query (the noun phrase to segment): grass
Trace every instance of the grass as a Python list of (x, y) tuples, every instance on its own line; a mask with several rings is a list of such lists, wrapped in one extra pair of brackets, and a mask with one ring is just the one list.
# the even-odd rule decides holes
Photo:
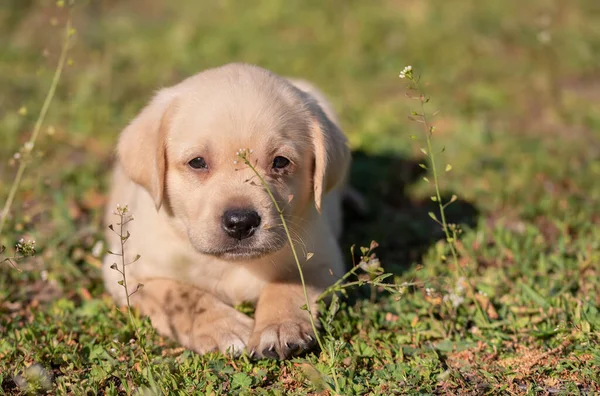
[[(343, 248), (378, 241), (376, 253), (397, 284), (414, 284), (393, 293), (360, 288), (338, 302), (336, 315), (326, 314), (325, 348), (334, 352), (336, 377), (344, 394), (468, 393), (569, 394), (600, 392), (600, 100), (600, 24), (595, 0), (517, 2), (355, 1), (250, 1), (242, 11), (238, 2), (179, 2), (137, 1), (78, 3), (71, 14), (76, 31), (65, 70), (37, 141), (34, 159), (28, 166), (0, 240), (10, 256), (19, 239), (36, 239), (36, 256), (17, 261), (20, 273), (4, 262), (0, 275), (0, 388), (5, 394), (33, 391), (34, 376), (52, 375), (51, 393), (127, 394), (152, 385), (145, 369), (147, 364), (129, 320), (103, 292), (98, 254), (103, 233), (101, 220), (114, 144), (118, 133), (155, 90), (205, 68), (236, 60), (260, 64), (281, 74), (301, 76), (313, 81), (331, 96), (355, 151), (351, 181), (366, 197), (372, 210), (364, 219), (349, 210)], [(0, 196), (3, 204), (17, 168), (10, 159), (28, 141), (58, 61), (66, 13), (51, 1), (26, 2), (13, 0), (0, 8)], [(315, 354), (287, 362), (234, 360), (221, 355), (197, 356), (154, 334), (146, 320), (140, 323), (146, 351), (159, 376), (158, 386), (178, 394), (302, 394), (326, 391), (330, 362)], [(448, 207), (448, 222), (461, 224), (463, 232), (456, 244), (459, 270), (452, 259), (443, 231), (427, 215), (437, 207), (430, 184), (423, 182), (421, 143), (409, 139), (423, 128), (407, 119), (419, 103), (405, 97), (405, 84), (397, 75), (408, 63), (421, 72), (432, 110), (441, 110), (430, 122), (437, 127), (432, 142), (441, 170), (447, 162), (454, 168), (441, 176), (441, 197), (446, 200), (455, 193), (460, 199)], [(489, 324), (476, 314), (475, 298), (489, 316)]]

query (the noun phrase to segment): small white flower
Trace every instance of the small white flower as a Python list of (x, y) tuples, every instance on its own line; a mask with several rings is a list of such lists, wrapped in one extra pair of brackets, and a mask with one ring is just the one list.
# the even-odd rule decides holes
[(410, 65), (408, 65), (400, 72), (399, 77), (402, 79), (406, 78), (407, 74), (411, 75), (410, 74), (411, 70), (412, 72), (412, 66)]
[(464, 301), (464, 297), (453, 293), (444, 296), (443, 299), (444, 302), (451, 302), (451, 303), (454, 308), (458, 308)]
[(14, 154), (13, 157), (13, 158), (17, 160), (21, 158), (21, 153), (18, 152)]
[(23, 147), (26, 152), (30, 152), (33, 148), (33, 142), (26, 142)]
[(41, 278), (43, 281), (47, 281), (48, 277), (48, 271), (46, 270), (42, 270), (40, 274)]
[(238, 164), (238, 161), (236, 160), (233, 161), (234, 164)]

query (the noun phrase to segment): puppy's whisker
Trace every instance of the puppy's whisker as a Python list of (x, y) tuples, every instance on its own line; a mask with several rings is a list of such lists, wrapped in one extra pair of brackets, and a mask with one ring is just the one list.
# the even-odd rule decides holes
[[(294, 227), (290, 229), (290, 233), (294, 233), (296, 235), (301, 239), (303, 239), (302, 237), (303, 235), (307, 237), (309, 236), (309, 232), (301, 225), (293, 221), (290, 221), (286, 219), (286, 221), (289, 225), (293, 225)], [(283, 227), (283, 223), (278, 223), (279, 226)]]

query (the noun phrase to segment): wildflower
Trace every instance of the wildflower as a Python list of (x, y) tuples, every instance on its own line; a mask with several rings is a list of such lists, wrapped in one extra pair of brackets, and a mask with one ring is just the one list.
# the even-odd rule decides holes
[(399, 77), (402, 79), (407, 78), (408, 76), (409, 80), (412, 76), (412, 66), (410, 65), (408, 65), (400, 72)]
[(35, 250), (35, 240), (29, 240), (25, 241), (22, 237), (15, 246), (17, 252), (20, 253), (25, 257), (29, 257), (35, 255), (36, 251)]
[(465, 285), (467, 281), (465, 277), (461, 276), (456, 281), (453, 291), (443, 297), (443, 302), (450, 302), (454, 308), (458, 308), (464, 301)]
[[(253, 150), (248, 148), (244, 149), (245, 148), (241, 148), (237, 151), (236, 152), (236, 157), (240, 158), (243, 160), (247, 160), (247, 157), (255, 151)], [(239, 162), (236, 160), (235, 159), (234, 164), (236, 164)]]
[[(129, 212), (128, 205), (120, 206), (122, 205), (118, 204), (116, 206), (116, 211), (112, 213), (118, 216), (123, 216), (124, 214)], [(132, 216), (128, 216), (126, 220), (133, 220)]]
[(454, 308), (458, 308), (464, 301), (464, 297), (460, 295), (454, 293), (450, 293), (450, 294), (444, 296), (443, 299), (444, 302), (450, 302)]
[(34, 146), (32, 141), (31, 143), (30, 141), (28, 142), (26, 142), (23, 147), (25, 152), (31, 152)]
[(372, 273), (377, 271), (381, 269), (381, 263), (379, 259), (375, 256), (375, 254), (370, 255), (372, 256), (366, 257), (361, 257), (361, 260), (359, 264), (359, 267), (366, 272)]

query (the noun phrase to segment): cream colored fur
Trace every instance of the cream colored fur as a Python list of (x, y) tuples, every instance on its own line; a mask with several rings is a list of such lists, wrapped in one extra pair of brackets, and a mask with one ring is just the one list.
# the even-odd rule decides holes
[[(106, 217), (106, 224), (115, 224), (119, 219), (112, 214), (117, 204), (128, 206), (136, 219), (126, 226), (131, 235), (126, 245), (127, 262), (141, 254), (140, 260), (126, 267), (128, 283), (132, 290), (140, 282), (145, 286), (132, 296), (132, 302), (149, 316), (159, 332), (200, 353), (216, 350), (239, 352), (246, 348), (255, 356), (286, 358), (312, 347), (315, 340), (306, 311), (301, 309), (304, 299), (297, 269), (275, 208), (254, 173), (235, 156), (240, 148), (253, 149), (250, 159), (267, 181), (282, 207), (299, 252), (312, 301), (344, 271), (338, 240), (341, 229), (341, 190), (350, 159), (349, 151), (335, 115), (323, 95), (307, 82), (285, 79), (258, 67), (244, 64), (230, 64), (197, 74), (172, 87), (162, 89), (121, 134), (117, 149), (118, 155)], [(261, 225), (252, 237), (239, 241), (226, 235), (220, 220), (227, 209), (238, 207), (254, 208), (261, 216)], [(106, 288), (121, 305), (125, 303), (124, 290), (118, 283), (122, 275), (110, 268), (116, 256), (106, 255), (103, 269)], [(285, 174), (274, 174), (271, 168), (275, 156), (287, 157), (292, 163)], [(257, 304), (254, 319), (240, 313), (232, 307), (243, 302)], [(204, 157), (208, 170), (191, 169), (187, 162), (196, 157)], [(108, 231), (109, 250), (120, 251), (119, 237)], [(305, 259), (308, 252), (314, 254), (310, 260)]]

